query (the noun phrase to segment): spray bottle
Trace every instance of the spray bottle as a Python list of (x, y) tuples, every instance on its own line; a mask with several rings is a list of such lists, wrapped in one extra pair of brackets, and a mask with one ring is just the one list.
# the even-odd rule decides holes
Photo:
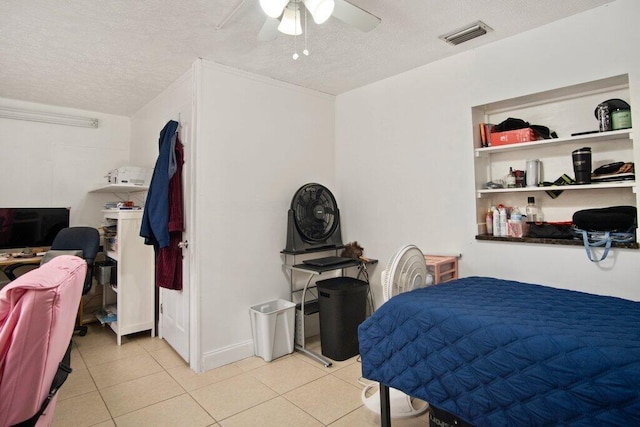
[(507, 229), (507, 212), (505, 207), (501, 205), (498, 206), (499, 216), (499, 236), (503, 237), (507, 237), (508, 234)]
[(493, 212), (495, 209), (494, 205), (493, 207), (492, 205), (486, 214), (486, 223), (487, 235), (493, 235)]

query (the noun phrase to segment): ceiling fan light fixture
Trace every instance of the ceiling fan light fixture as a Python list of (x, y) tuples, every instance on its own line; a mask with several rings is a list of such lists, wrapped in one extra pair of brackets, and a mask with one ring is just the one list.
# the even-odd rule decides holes
[(281, 21), (278, 27), (278, 30), (283, 33), (289, 35), (302, 35), (302, 29), (300, 19), (300, 12), (296, 4), (290, 3), (289, 4), (284, 11)]
[(450, 44), (454, 45), (458, 45), (462, 43), (481, 36), (492, 30), (493, 29), (482, 21), (478, 21), (474, 23), (462, 28), (441, 36), (439, 38)]
[(316, 24), (321, 24), (327, 21), (332, 14), (334, 10), (335, 4), (334, 0), (304, 0), (304, 4), (307, 9), (311, 14)]
[(285, 7), (286, 7), (290, 0), (260, 0), (259, 2), (262, 9), (266, 15), (272, 18), (277, 18), (281, 16)]

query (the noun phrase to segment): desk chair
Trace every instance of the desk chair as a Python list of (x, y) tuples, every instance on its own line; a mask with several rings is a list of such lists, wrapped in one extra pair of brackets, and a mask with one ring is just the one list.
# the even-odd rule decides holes
[[(100, 242), (100, 237), (97, 229), (90, 227), (77, 226), (79, 227), (71, 227), (60, 230), (52, 243), (51, 248), (44, 256), (40, 265), (44, 264), (53, 258), (60, 255), (75, 255), (84, 259), (87, 264), (87, 271), (82, 292), (82, 296), (88, 293), (92, 285), (93, 269), (94, 261), (99, 250)], [(75, 329), (82, 336), (86, 335), (87, 331), (87, 327), (82, 324), (81, 313), (82, 315), (82, 299), (78, 316), (78, 324)], [(23, 264), (15, 264), (6, 268), (4, 272), (12, 281), (16, 278), (14, 272), (18, 268), (23, 267)]]
[(57, 398), (55, 392), (70, 371), (69, 358), (70, 343), (75, 321), (75, 311), (79, 304), (87, 267), (81, 258), (70, 256), (60, 256), (43, 266), (21, 276), (0, 291), (0, 427), (26, 422), (22, 425), (51, 425)]

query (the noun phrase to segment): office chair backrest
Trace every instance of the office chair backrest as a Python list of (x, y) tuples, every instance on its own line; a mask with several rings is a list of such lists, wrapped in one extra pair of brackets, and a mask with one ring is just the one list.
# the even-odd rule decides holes
[[(59, 256), (38, 268), (19, 277), (0, 291), (0, 426), (7, 426), (17, 424), (34, 416), (48, 395), (59, 364), (65, 354), (73, 332), (77, 309), (81, 296), (81, 291), (86, 273), (86, 264), (82, 259), (72, 256)], [(51, 425), (57, 397), (55, 396), (40, 419), (38, 425)]]
[(65, 251), (82, 250), (81, 257), (86, 261), (88, 269), (83, 288), (82, 294), (86, 294), (90, 290), (92, 282), (92, 274), (95, 257), (99, 251), (100, 239), (99, 233), (96, 228), (79, 226), (66, 228), (59, 231), (51, 245), (52, 255), (57, 251)]

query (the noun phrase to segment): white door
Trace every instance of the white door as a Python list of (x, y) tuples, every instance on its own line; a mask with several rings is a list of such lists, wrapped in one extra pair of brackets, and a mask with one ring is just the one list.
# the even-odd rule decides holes
[[(190, 362), (189, 355), (189, 314), (188, 310), (189, 292), (188, 282), (183, 281), (183, 290), (179, 291), (160, 288), (160, 307), (159, 336), (167, 341), (174, 349), (186, 362)], [(188, 264), (184, 261), (183, 264)]]
[[(181, 291), (160, 288), (159, 299), (160, 305), (159, 328), (159, 337), (164, 338), (184, 360), (190, 363), (190, 291), (189, 250), (187, 242), (182, 249), (183, 259), (183, 287)], [(190, 172), (191, 168), (190, 130), (188, 125), (183, 122), (179, 130), (180, 139), (184, 147), (184, 163), (182, 172), (183, 186), (184, 210), (185, 229), (182, 240), (184, 243), (189, 241), (190, 196), (191, 182)]]

